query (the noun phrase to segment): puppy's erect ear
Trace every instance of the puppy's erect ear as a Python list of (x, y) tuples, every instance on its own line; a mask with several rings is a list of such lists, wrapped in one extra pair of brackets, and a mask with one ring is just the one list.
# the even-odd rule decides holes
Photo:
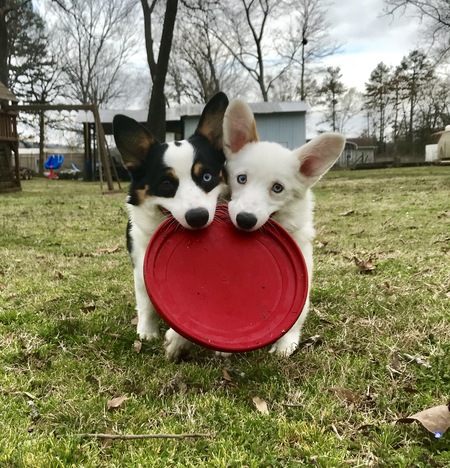
[(343, 135), (336, 133), (324, 133), (293, 152), (299, 160), (299, 168), (300, 172), (308, 182), (309, 187), (314, 185), (333, 165), (344, 149), (345, 139)]
[(207, 103), (204, 109), (198, 125), (195, 134), (200, 134), (207, 138), (215, 149), (222, 150), (223, 146), (223, 124), (224, 114), (229, 102), (227, 97), (223, 92), (219, 92)]
[(148, 130), (135, 120), (124, 115), (118, 114), (113, 118), (113, 132), (116, 145), (122, 157), (125, 166), (129, 169), (139, 168), (147, 155), (149, 150), (157, 141), (154, 137)]
[(226, 157), (228, 157), (242, 149), (247, 143), (259, 141), (256, 126), (256, 122), (253, 113), (248, 105), (244, 102), (238, 99), (234, 99), (228, 107), (225, 113), (223, 125), (224, 129), (224, 149)]

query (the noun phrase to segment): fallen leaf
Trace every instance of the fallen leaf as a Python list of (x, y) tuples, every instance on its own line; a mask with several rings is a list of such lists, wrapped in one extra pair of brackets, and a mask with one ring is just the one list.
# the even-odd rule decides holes
[(142, 342), (138, 340), (135, 340), (133, 344), (133, 348), (136, 353), (140, 353), (140, 352), (142, 348)]
[(345, 216), (343, 217), (351, 215), (355, 213), (355, 210), (348, 210), (348, 211), (340, 213), (340, 216)]
[(450, 426), (450, 403), (447, 405), (441, 405), (433, 407), (417, 413), (409, 417), (399, 419), (395, 422), (410, 423), (417, 421), (422, 424), (422, 426), (430, 432), (434, 434), (436, 438), (440, 438), (447, 430)]
[(96, 305), (95, 305), (94, 301), (90, 301), (92, 302), (84, 303), (82, 310), (83, 312), (87, 312), (94, 311), (96, 309)]
[(329, 391), (337, 395), (340, 399), (349, 403), (355, 403), (360, 401), (361, 397), (352, 391), (348, 389), (341, 387), (331, 387), (333, 388), (329, 388)]
[(128, 398), (124, 396), (120, 396), (122, 397), (117, 397), (112, 399), (107, 402), (107, 405), (108, 409), (115, 409), (120, 407)]
[(222, 372), (222, 376), (223, 380), (224, 380), (231, 383), (232, 382), (233, 382), (231, 377), (229, 373), (226, 369), (223, 369)]
[(317, 240), (316, 243), (317, 248), (321, 249), (327, 246), (328, 242), (322, 242)]
[[(104, 449), (108, 447), (113, 444), (113, 439), (107, 438), (106, 438), (102, 440), (101, 445)], [(105, 432), (105, 434), (113, 434), (113, 433), (110, 429), (106, 429)]]
[(366, 261), (358, 259), (355, 255), (353, 258), (353, 260), (361, 273), (366, 273), (370, 272), (376, 269), (376, 267), (373, 263), (371, 257), (370, 259)]
[(264, 400), (257, 396), (256, 396), (252, 398), (252, 400), (256, 408), (260, 413), (264, 415), (268, 415), (269, 413), (268, 407), (266, 402)]
[(138, 322), (138, 318), (137, 316), (135, 317), (130, 321), (131, 325), (133, 325), (137, 326)]

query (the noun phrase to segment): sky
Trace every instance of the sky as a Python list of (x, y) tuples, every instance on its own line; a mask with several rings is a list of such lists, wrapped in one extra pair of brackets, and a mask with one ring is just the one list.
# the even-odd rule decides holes
[(420, 25), (417, 20), (406, 14), (401, 16), (397, 14), (394, 19), (390, 16), (383, 15), (384, 0), (335, 0), (329, 11), (329, 19), (333, 26), (331, 32), (332, 38), (343, 44), (341, 53), (328, 58), (323, 62), (327, 66), (340, 67), (342, 75), (342, 80), (347, 87), (355, 87), (360, 91), (364, 91), (364, 85), (368, 80), (371, 72), (380, 62), (394, 66), (399, 65), (403, 57), (418, 46)]
[[(342, 75), (341, 80), (347, 88), (355, 87), (359, 92), (364, 92), (371, 73), (381, 61), (388, 66), (398, 66), (403, 58), (420, 45), (420, 23), (409, 14), (401, 15), (397, 13), (395, 17), (383, 15), (385, 5), (384, 0), (334, 0), (329, 12), (329, 21), (333, 24), (330, 34), (333, 39), (342, 44), (341, 52), (324, 60), (323, 65), (335, 67), (339, 67)], [(314, 107), (307, 117), (307, 139), (315, 136), (319, 130), (330, 130), (329, 125), (321, 123), (324, 113)], [(367, 128), (367, 120), (362, 114), (353, 118), (345, 127), (346, 136), (357, 137)]]

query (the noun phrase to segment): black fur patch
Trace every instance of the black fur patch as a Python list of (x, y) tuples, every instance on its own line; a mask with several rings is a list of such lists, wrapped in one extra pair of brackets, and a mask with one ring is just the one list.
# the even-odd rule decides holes
[[(225, 157), (223, 151), (215, 149), (208, 139), (201, 135), (195, 134), (187, 140), (193, 145), (195, 152), (194, 163), (193, 165), (191, 175), (196, 184), (207, 193), (209, 192), (219, 185), (222, 180), (222, 176), (221, 174), (225, 160)], [(202, 167), (200, 172), (193, 170), (197, 163)], [(208, 173), (212, 178), (207, 177)]]

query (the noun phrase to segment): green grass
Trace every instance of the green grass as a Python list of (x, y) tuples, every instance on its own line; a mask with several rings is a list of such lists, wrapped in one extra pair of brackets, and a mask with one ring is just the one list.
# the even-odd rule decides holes
[[(123, 239), (127, 220), (123, 194), (103, 196), (98, 185), (72, 181), (24, 181), (22, 193), (0, 194), (0, 467), (215, 467), (380, 466), (421, 467), (450, 465), (450, 430), (440, 441), (417, 425), (392, 425), (396, 419), (450, 400), (450, 216), (450, 167), (424, 167), (396, 170), (331, 172), (317, 186), (315, 262), (311, 309), (302, 338), (320, 335), (320, 341), (301, 349), (289, 359), (277, 358), (263, 350), (219, 360), (210, 351), (195, 348), (189, 360), (177, 364), (166, 362), (161, 341), (144, 343), (140, 353), (134, 352), (135, 331), (132, 271)], [(80, 433), (102, 433), (108, 431), (120, 434), (205, 433), (211, 436), (194, 439), (121, 440), (108, 444), (75, 436)], [(353, 258), (367, 261), (370, 257), (377, 268), (370, 273), (360, 273)], [(252, 404), (254, 395), (267, 401), (270, 415), (261, 415)], [(129, 399), (116, 410), (107, 410), (108, 399), (123, 395)], [(403, 358), (405, 353), (422, 358), (432, 366), (426, 367)], [(352, 392), (345, 402), (339, 396), (339, 386)], [(232, 381), (223, 378), (225, 368)]]

